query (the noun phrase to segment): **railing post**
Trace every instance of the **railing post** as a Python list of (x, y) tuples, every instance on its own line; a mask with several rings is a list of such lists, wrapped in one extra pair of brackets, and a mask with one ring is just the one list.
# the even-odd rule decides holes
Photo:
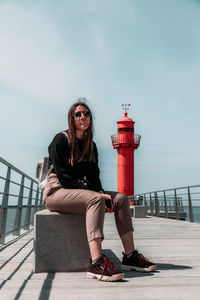
[(177, 197), (176, 189), (174, 189), (174, 197), (175, 205), (176, 219), (179, 220), (180, 220), (179, 207)]
[(169, 210), (171, 213), (171, 198), (170, 196), (168, 200), (169, 204)]
[(44, 206), (43, 197), (43, 191), (40, 191), (40, 202), (39, 207), (40, 211)]
[(145, 207), (145, 216), (147, 214), (148, 206), (147, 205), (146, 194), (143, 195), (144, 202), (143, 204), (141, 200), (140, 206), (141, 205), (144, 205)]
[(181, 213), (184, 212), (183, 201), (181, 197), (180, 198), (179, 202), (180, 204), (179, 208)]
[(25, 223), (24, 229), (27, 230), (31, 229), (30, 228), (31, 212), (32, 201), (33, 187), (33, 180), (31, 180), (31, 183), (29, 192), (28, 203), (26, 212)]
[(190, 188), (188, 186), (188, 200), (189, 208), (190, 222), (194, 222), (193, 210), (192, 205), (191, 196), (190, 192)]
[(21, 182), (19, 195), (18, 200), (16, 215), (15, 219), (15, 223), (14, 228), (13, 235), (18, 236), (20, 235), (21, 224), (22, 214), (22, 205), (23, 201), (24, 187), (24, 175), (22, 175), (22, 177)]
[(158, 199), (157, 192), (154, 192), (155, 202), (155, 208), (156, 212), (155, 213), (157, 217), (160, 217), (160, 208)]
[(165, 218), (168, 218), (168, 207), (167, 206), (166, 193), (164, 189), (164, 199), (165, 213)]
[(153, 209), (153, 203), (151, 193), (150, 194), (150, 202), (151, 216), (155, 215), (154, 214)]
[(36, 198), (35, 199), (34, 212), (32, 218), (32, 224), (33, 222), (34, 215), (37, 211), (38, 206), (39, 194), (39, 189), (37, 186)]
[(10, 182), (11, 168), (9, 167), (8, 166), (6, 179), (5, 183), (3, 196), (2, 200), (2, 204), (0, 218), (0, 244), (4, 244), (5, 242), (6, 226), (8, 206), (9, 194)]

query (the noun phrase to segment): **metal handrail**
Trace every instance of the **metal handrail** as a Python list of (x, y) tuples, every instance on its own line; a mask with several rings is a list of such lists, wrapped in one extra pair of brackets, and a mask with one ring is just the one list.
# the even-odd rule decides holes
[(32, 180), (36, 183), (37, 183), (37, 181), (26, 174), (24, 173), (20, 170), (14, 166), (10, 163), (5, 160), (1, 157), (0, 158), (0, 163), (2, 163), (8, 167), (9, 167), (14, 171), (20, 174), (25, 176), (27, 179)]
[[(20, 236), (22, 230), (29, 231), (33, 223), (33, 217), (35, 212), (44, 208), (43, 197), (43, 192), (39, 190), (37, 181), (26, 174), (2, 158), (0, 156), (0, 166), (6, 167), (5, 176), (0, 175), (0, 181), (2, 190), (0, 190), (0, 244), (4, 245), (6, 241), (6, 237), (12, 233), (13, 236)], [(11, 176), (14, 177), (19, 177), (19, 178), (11, 180)], [(11, 212), (14, 212), (14, 214), (11, 219)], [(16, 202), (17, 198), (17, 204), (12, 202)], [(15, 191), (11, 191), (12, 188)], [(25, 194), (27, 191), (28, 195)]]
[(147, 214), (153, 215), (158, 217), (175, 218), (178, 220), (187, 220), (191, 222), (196, 222), (200, 223), (200, 185), (194, 185), (190, 186), (186, 186), (155, 191), (138, 194), (131, 197), (130, 200), (132, 204), (137, 204), (137, 202), (140, 198), (140, 204), (145, 205)]

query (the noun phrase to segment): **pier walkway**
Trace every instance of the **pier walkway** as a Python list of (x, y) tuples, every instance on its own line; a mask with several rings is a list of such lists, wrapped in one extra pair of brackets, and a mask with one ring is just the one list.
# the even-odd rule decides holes
[[(88, 299), (97, 300), (108, 299), (132, 299), (136, 300), (143, 299), (163, 299), (179, 299), (183, 300), (188, 298), (192, 300), (200, 299), (200, 224), (161, 218), (149, 217), (133, 220), (135, 231), (135, 240), (136, 248), (158, 265), (158, 270), (153, 273), (126, 272), (126, 276), (123, 281), (111, 283), (88, 279), (87, 280), (85, 272), (69, 273), (45, 273), (35, 274), (32, 272), (33, 254), (33, 232), (30, 233), (0, 252), (0, 299), (5, 300), (33, 300), (37, 299), (41, 300)], [(116, 265), (120, 265), (122, 247), (115, 228), (114, 221), (114, 216), (107, 214), (105, 221), (105, 238), (103, 245), (106, 254)], [(54, 256), (52, 252), (52, 260)]]

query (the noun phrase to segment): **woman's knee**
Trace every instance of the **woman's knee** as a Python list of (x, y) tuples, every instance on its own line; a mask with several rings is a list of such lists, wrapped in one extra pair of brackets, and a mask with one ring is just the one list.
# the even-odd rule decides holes
[(96, 193), (90, 200), (88, 203), (87, 208), (89, 208), (93, 206), (100, 207), (106, 208), (105, 207), (105, 199), (100, 193)]
[(128, 196), (125, 196), (127, 195), (121, 193), (117, 193), (113, 200), (114, 208), (113, 206), (114, 210), (115, 211), (119, 211), (117, 210), (124, 209), (126, 206), (126, 210), (129, 206), (129, 200)]
[(122, 205), (124, 203), (129, 203), (129, 199), (127, 195), (121, 193), (117, 193), (116, 198), (116, 202), (117, 202)]

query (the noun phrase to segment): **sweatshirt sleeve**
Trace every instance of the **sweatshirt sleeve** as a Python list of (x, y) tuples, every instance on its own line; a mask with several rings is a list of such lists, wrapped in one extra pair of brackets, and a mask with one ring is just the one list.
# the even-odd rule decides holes
[(93, 190), (97, 191), (98, 192), (103, 192), (104, 194), (104, 190), (103, 190), (100, 178), (100, 172), (98, 164), (98, 151), (95, 143), (93, 141), (93, 146), (95, 157), (96, 162), (95, 162), (91, 172), (88, 177), (89, 182), (92, 184)]
[(54, 169), (53, 169), (57, 176), (59, 181), (63, 188), (72, 188), (76, 180), (75, 180), (72, 168), (68, 162), (70, 156), (70, 152), (67, 138), (62, 133), (58, 133), (54, 138), (52, 142), (49, 147), (49, 155), (51, 163), (53, 163)]

